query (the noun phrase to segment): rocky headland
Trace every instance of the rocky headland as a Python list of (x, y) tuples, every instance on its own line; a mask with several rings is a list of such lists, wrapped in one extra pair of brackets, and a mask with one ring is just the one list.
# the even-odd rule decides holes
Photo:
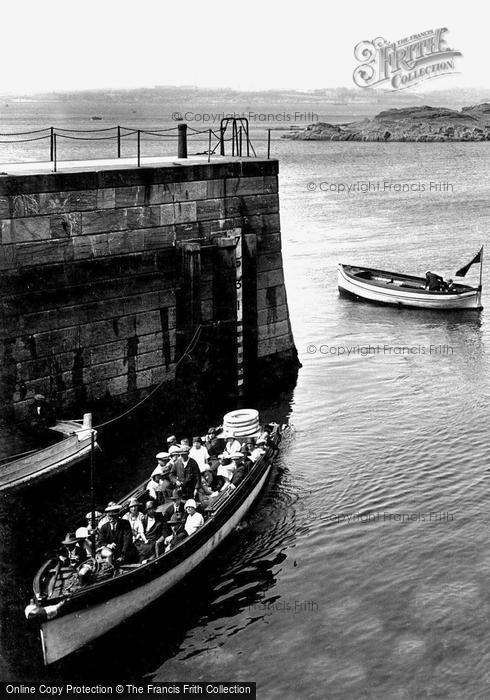
[(342, 141), (346, 140), (363, 141), (429, 141), (483, 141), (490, 140), (490, 102), (463, 108), (459, 111), (440, 107), (420, 106), (386, 110), (379, 113), (374, 118), (351, 123), (335, 124), (320, 122), (309, 125), (303, 129), (296, 129), (281, 137), (296, 140), (321, 140)]

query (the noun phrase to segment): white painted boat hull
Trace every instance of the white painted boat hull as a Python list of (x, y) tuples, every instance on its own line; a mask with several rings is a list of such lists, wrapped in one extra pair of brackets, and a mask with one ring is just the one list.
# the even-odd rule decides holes
[(91, 453), (91, 437), (83, 435), (74, 435), (52, 446), (36, 452), (19, 460), (0, 466), (0, 492), (9, 489), (15, 489), (29, 485), (33, 482), (61, 472), (85, 459)]
[(340, 290), (369, 301), (391, 305), (430, 309), (435, 310), (481, 309), (480, 293), (476, 290), (455, 294), (422, 294), (401, 288), (388, 289), (381, 287), (377, 287), (361, 280), (353, 279), (344, 272), (343, 268), (339, 265), (338, 274), (338, 286)]
[(75, 612), (44, 622), (41, 627), (41, 639), (45, 664), (50, 664), (68, 655), (106, 633), (136, 613), (168, 591), (206, 558), (236, 526), (243, 518), (260, 492), (271, 470), (270, 464), (246, 499), (227, 521), (207, 540), (203, 546), (170, 570), (137, 588), (103, 602)]

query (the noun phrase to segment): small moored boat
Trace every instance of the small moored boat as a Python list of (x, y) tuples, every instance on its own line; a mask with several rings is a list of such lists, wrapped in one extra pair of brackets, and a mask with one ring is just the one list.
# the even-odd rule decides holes
[[(271, 424), (269, 441), (267, 448), (236, 487), (222, 492), (211, 505), (203, 509), (204, 525), (168, 551), (137, 564), (122, 564), (110, 578), (89, 583), (68, 594), (63, 593), (63, 576), (70, 575), (60, 565), (56, 557), (49, 559), (38, 571), (33, 584), (34, 599), (26, 609), (26, 617), (39, 625), (44, 661), (48, 665), (72, 653), (111, 630), (144, 608), (174, 586), (204, 560), (241, 521), (254, 502), (268, 478), (281, 436), (282, 429), (276, 424)], [(117, 503), (126, 510), (130, 498), (144, 498), (147, 480)], [(248, 417), (242, 410), (239, 425), (245, 427)]]
[(422, 277), (358, 266), (340, 264), (338, 268), (338, 286), (340, 293), (361, 300), (382, 304), (398, 306), (422, 308), (436, 310), (464, 310), (469, 309), (478, 310), (482, 309), (481, 298), (482, 289), (481, 285), (477, 288), (462, 284), (453, 284), (451, 291), (426, 289), (426, 279)]
[(35, 450), (1, 461), (0, 466), (0, 491), (18, 488), (52, 475), (70, 467), (86, 458), (92, 448), (92, 439), (96, 441), (96, 431), (92, 429), (92, 414), (86, 413), (83, 420), (58, 421), (49, 429), (63, 435), (63, 440), (39, 450)]

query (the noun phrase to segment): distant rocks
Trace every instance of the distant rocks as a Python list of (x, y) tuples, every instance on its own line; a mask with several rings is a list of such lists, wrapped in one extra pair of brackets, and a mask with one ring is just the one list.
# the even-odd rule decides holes
[(295, 140), (366, 141), (426, 141), (430, 142), (445, 141), (483, 141), (490, 140), (490, 102), (474, 106), (465, 107), (460, 111), (450, 109), (425, 106), (409, 107), (382, 111), (373, 118), (351, 123), (335, 124), (320, 122), (310, 125), (303, 129), (293, 131), (281, 137)]

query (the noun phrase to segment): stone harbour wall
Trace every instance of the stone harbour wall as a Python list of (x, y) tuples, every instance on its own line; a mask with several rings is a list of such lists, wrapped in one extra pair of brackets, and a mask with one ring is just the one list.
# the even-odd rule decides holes
[[(216, 282), (222, 258), (215, 252), (218, 239), (241, 236), (244, 247), (244, 345), (251, 361), (282, 359), (296, 363), (296, 353), (290, 325), (282, 265), (277, 160), (235, 159), (208, 164), (191, 162), (109, 170), (92, 170), (0, 177), (0, 409), (3, 415), (23, 418), (35, 393), (44, 393), (64, 412), (72, 408), (92, 406), (115, 397), (124, 402), (164, 381), (173, 382), (179, 348), (198, 323), (211, 323), (219, 318), (220, 297), (229, 293)], [(195, 253), (191, 276), (187, 258)]]

